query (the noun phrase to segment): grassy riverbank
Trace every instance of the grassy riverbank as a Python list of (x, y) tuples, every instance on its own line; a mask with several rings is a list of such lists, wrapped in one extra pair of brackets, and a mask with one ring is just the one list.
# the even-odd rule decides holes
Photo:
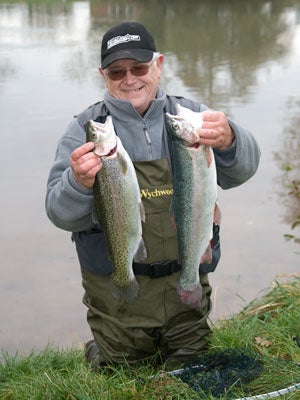
[[(0, 399), (8, 400), (53, 400), (67, 399), (72, 400), (94, 400), (163, 399), (206, 399), (213, 398), (207, 393), (197, 392), (178, 378), (164, 374), (154, 380), (152, 376), (159, 372), (150, 367), (131, 368), (127, 366), (108, 367), (96, 373), (86, 366), (82, 349), (63, 350), (49, 347), (43, 351), (25, 357), (4, 355), (4, 361), (0, 366)], [(256, 355), (262, 363), (263, 369), (255, 379), (240, 388), (237, 381), (221, 398), (226, 399), (259, 394), (281, 389), (300, 382), (300, 349), (292, 338), (296, 336), (300, 337), (300, 277), (295, 275), (285, 282), (275, 281), (270, 291), (244, 308), (239, 314), (229, 319), (216, 323), (213, 327), (214, 333), (211, 340), (211, 352), (227, 349), (239, 349)], [(282, 397), (284, 399), (300, 399), (300, 389)]]

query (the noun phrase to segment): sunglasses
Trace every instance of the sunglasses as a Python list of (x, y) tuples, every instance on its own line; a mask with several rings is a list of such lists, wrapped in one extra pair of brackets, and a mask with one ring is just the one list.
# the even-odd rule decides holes
[(105, 70), (105, 72), (111, 80), (116, 81), (122, 80), (125, 76), (127, 71), (130, 71), (131, 74), (135, 76), (140, 77), (145, 75), (148, 73), (149, 69), (156, 60), (153, 60), (150, 65), (144, 64), (140, 64), (134, 65), (130, 68), (129, 69), (121, 68), (110, 68)]

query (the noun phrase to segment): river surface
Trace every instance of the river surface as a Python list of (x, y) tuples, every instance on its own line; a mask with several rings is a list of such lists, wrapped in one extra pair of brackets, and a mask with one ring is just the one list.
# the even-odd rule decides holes
[(219, 201), (222, 211), (222, 259), (216, 271), (210, 277), (213, 288), (212, 322), (236, 312), (270, 286), (278, 274), (290, 274), (300, 270), (300, 246), (293, 240), (287, 241), (283, 235), (298, 233), (290, 228), (299, 211), (286, 185), (289, 180), (299, 178), (300, 75), (300, 5), (298, 1), (178, 1), (37, 1), (12, 1), (0, 3), (0, 133), (1, 137), (0, 178), (1, 182), (0, 213), (1, 228), (0, 239), (0, 347), (11, 353), (28, 353), (32, 348), (41, 349), (49, 343), (65, 347), (81, 344), (90, 338), (85, 309), (81, 301), (83, 293), (79, 266), (69, 233), (55, 228), (45, 216), (44, 203), (47, 177), (53, 160), (57, 142), (72, 116), (103, 97), (104, 88), (98, 69), (101, 37), (108, 27), (124, 20), (136, 20), (145, 24), (154, 35), (158, 49), (166, 55), (161, 85), (168, 93), (182, 95), (202, 102), (213, 108), (223, 110), (228, 116), (252, 131), (261, 146), (262, 156), (258, 173), (241, 187), (219, 192)]

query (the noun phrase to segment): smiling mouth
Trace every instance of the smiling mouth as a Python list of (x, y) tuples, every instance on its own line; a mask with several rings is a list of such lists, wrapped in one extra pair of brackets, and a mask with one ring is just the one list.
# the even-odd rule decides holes
[(129, 93), (137, 93), (143, 89), (143, 87), (139, 87), (141, 88), (131, 89), (124, 89), (124, 92)]

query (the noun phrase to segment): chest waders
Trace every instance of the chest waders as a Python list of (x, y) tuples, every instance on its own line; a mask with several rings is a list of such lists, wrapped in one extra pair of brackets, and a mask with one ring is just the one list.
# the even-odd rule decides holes
[[(211, 306), (210, 296), (211, 290), (208, 280), (207, 274), (199, 274), (203, 290), (202, 306), (196, 310), (181, 303), (177, 290), (177, 286), (179, 275), (179, 267), (176, 261), (177, 257), (177, 241), (176, 232), (171, 221), (169, 209), (173, 191), (172, 174), (167, 159), (161, 159), (148, 162), (134, 162), (146, 215), (146, 222), (143, 226), (143, 236), (148, 255), (143, 264), (133, 264), (139, 286), (138, 300), (129, 302), (113, 299), (110, 288), (110, 275), (98, 275), (82, 267), (82, 283), (85, 290), (83, 301), (88, 308), (87, 319), (95, 340), (90, 342), (86, 349), (86, 358), (95, 368), (108, 362), (123, 362), (134, 363), (142, 361), (149, 362), (155, 355), (160, 354), (160, 359), (171, 363), (180, 361), (184, 361), (206, 349), (207, 345), (206, 339), (211, 331), (207, 321)], [(156, 262), (162, 259), (166, 262)]]

